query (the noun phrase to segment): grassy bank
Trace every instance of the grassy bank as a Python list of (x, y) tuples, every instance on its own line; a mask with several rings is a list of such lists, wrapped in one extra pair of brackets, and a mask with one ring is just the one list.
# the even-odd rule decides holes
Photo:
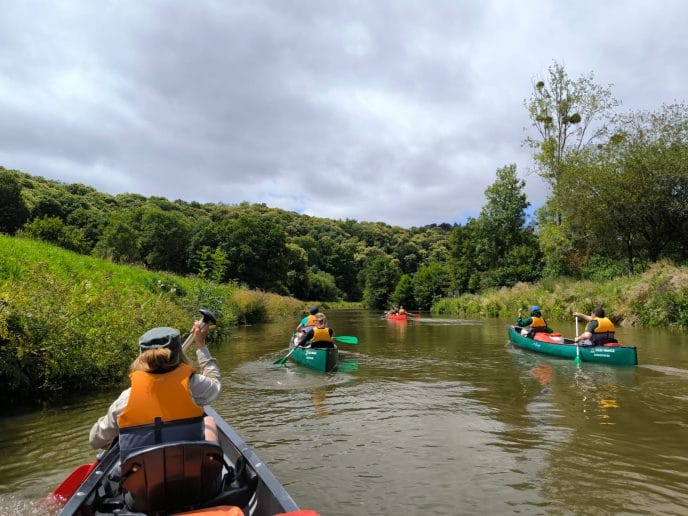
[(599, 282), (563, 280), (551, 280), (533, 284), (518, 284), (509, 289), (505, 288), (476, 295), (465, 295), (455, 298), (442, 299), (433, 305), (432, 313), (465, 317), (478, 316), (499, 317), (515, 321), (518, 309), (536, 304), (541, 306), (546, 319), (550, 321), (571, 321), (573, 311), (588, 313), (595, 306), (602, 305), (612, 320), (618, 325), (688, 329), (688, 268), (661, 262), (653, 265), (645, 273), (633, 276), (626, 276)]
[(263, 292), (250, 291), (233, 285), (219, 285), (198, 279), (151, 271), (132, 266), (124, 266), (70, 252), (41, 242), (0, 235), (0, 377), (7, 399), (48, 395), (104, 388), (121, 383), (137, 350), (137, 337), (153, 326), (171, 326), (180, 329), (184, 337), (201, 307), (210, 308), (218, 318), (218, 326), (210, 335), (216, 340), (228, 336), (236, 325), (258, 323), (280, 317), (293, 317), (296, 321), (304, 305), (297, 300)]

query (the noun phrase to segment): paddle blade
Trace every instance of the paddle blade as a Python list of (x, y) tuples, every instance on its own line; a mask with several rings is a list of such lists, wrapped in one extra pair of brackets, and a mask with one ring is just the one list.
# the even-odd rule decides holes
[(337, 365), (337, 370), (340, 372), (345, 373), (358, 371), (358, 362), (354, 360), (340, 360)]
[(335, 342), (343, 344), (353, 345), (358, 344), (358, 338), (354, 336), (335, 336), (334, 338)]
[(92, 470), (96, 467), (97, 461), (92, 462), (94, 463), (80, 465), (53, 491), (52, 496), (59, 502), (65, 502), (73, 495)]
[(281, 365), (285, 364), (287, 360), (289, 355), (286, 355), (273, 362), (273, 365)]

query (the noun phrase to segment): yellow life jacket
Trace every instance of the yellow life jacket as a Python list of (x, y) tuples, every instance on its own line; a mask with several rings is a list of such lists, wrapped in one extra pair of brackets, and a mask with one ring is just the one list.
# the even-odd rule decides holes
[(313, 335), (310, 340), (311, 343), (320, 342), (328, 342), (332, 343), (334, 338), (330, 335), (329, 328), (319, 328), (315, 327)]
[(602, 318), (597, 317), (593, 317), (593, 320), (597, 321), (598, 323), (597, 327), (593, 331), (593, 333), (615, 333), (615, 327), (609, 318), (606, 317)]
[(135, 371), (130, 374), (131, 390), (128, 403), (119, 416), (117, 422), (120, 432), (120, 448), (124, 458), (124, 453), (156, 444), (177, 440), (203, 440), (203, 409), (194, 403), (189, 388), (189, 380), (195, 369), (183, 363), (172, 371), (160, 374), (149, 373), (142, 371)]

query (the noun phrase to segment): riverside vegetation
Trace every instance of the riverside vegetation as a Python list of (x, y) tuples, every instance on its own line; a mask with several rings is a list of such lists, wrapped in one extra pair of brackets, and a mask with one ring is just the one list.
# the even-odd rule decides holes
[[(210, 335), (215, 340), (227, 338), (236, 324), (253, 324), (280, 318), (298, 318), (305, 304), (291, 297), (242, 288), (233, 283), (221, 284), (198, 278), (149, 271), (140, 267), (117, 264), (65, 250), (39, 241), (0, 235), (0, 380), (4, 386), (4, 400), (39, 398), (113, 387), (121, 383), (137, 350), (136, 337), (152, 326), (172, 326), (186, 330), (200, 306), (212, 309), (218, 318), (217, 330)], [(469, 317), (500, 317), (511, 320), (519, 308), (537, 302), (547, 310), (549, 320), (569, 320), (573, 308), (585, 310), (602, 303), (618, 324), (688, 328), (688, 269), (660, 261), (641, 274), (597, 282), (568, 280), (544, 281), (534, 284), (519, 283), (514, 287), (438, 300), (432, 308), (433, 313)]]
[(43, 242), (0, 234), (0, 380), (3, 386), (3, 400), (43, 397), (107, 388), (122, 382), (137, 351), (137, 337), (153, 326), (171, 326), (187, 332), (200, 307), (211, 309), (218, 318), (217, 329), (209, 335), (209, 341), (227, 338), (235, 325), (264, 322), (276, 317), (298, 317), (304, 304), (293, 298), (239, 287), (232, 283), (220, 284), (198, 278), (185, 277), (163, 272), (153, 272), (137, 266), (114, 264), (108, 261), (78, 254)]

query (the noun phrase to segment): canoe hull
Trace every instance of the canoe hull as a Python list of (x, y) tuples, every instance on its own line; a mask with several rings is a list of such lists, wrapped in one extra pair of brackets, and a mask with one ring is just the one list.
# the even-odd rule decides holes
[(290, 356), (293, 361), (303, 366), (323, 372), (329, 372), (333, 370), (337, 367), (338, 359), (338, 349), (336, 345), (332, 348), (300, 348), (294, 349), (295, 345), (294, 337), (290, 343), (290, 351), (293, 351)]
[[(553, 343), (535, 340), (522, 335), (520, 333), (521, 328), (510, 326), (508, 330), (509, 341), (514, 345), (521, 348), (557, 357), (575, 359), (577, 352), (577, 348), (572, 339), (565, 339), (563, 344)], [(638, 364), (636, 347), (621, 346), (617, 347), (593, 346), (595, 347), (580, 347), (580, 355), (581, 361), (586, 362), (598, 363), (612, 365), (618, 365), (633, 366)]]
[[(298, 506), (265, 464), (228, 423), (223, 420), (211, 407), (205, 406), (206, 414), (213, 417), (217, 424), (220, 444), (226, 461), (234, 465), (244, 461), (247, 478), (252, 478), (247, 491), (241, 494), (241, 502), (232, 503), (232, 499), (222, 505), (236, 505), (254, 516), (266, 516), (299, 510)], [(116, 509), (116, 497), (103, 500), (98, 499), (100, 486), (119, 462), (119, 448), (117, 443), (104, 454), (93, 471), (86, 478), (72, 497), (67, 501), (60, 512), (61, 516), (98, 514), (102, 515), (115, 514), (123, 509)], [(248, 504), (244, 507), (244, 501), (249, 498)]]
[(397, 315), (399, 314), (393, 315), (387, 314), (386, 316), (387, 320), (396, 321), (407, 322), (408, 319), (406, 314)]

